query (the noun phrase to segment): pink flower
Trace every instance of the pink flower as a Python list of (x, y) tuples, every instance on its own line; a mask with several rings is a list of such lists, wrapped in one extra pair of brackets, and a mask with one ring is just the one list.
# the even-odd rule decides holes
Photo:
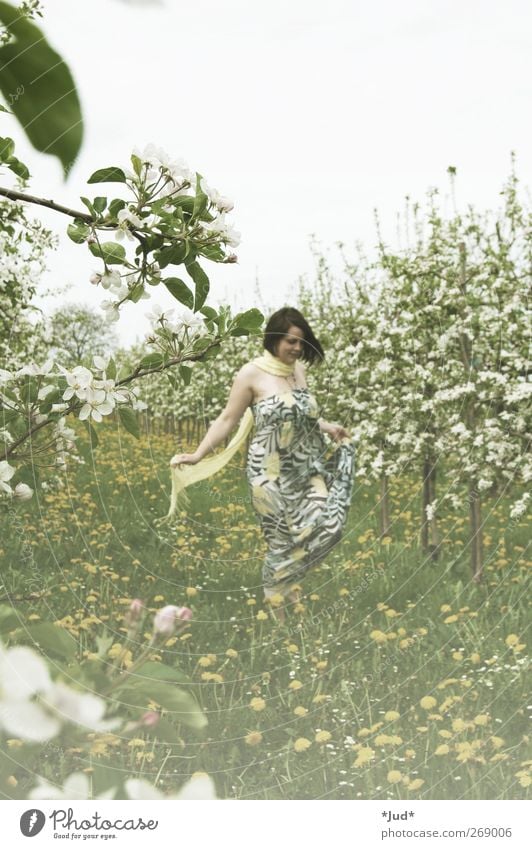
[(141, 725), (147, 727), (153, 727), (157, 725), (161, 717), (159, 713), (155, 711), (147, 711), (141, 718)]
[(154, 619), (154, 636), (170, 636), (174, 633), (178, 621), (186, 622), (192, 618), (192, 611), (186, 607), (178, 607), (174, 605), (167, 605), (157, 612)]

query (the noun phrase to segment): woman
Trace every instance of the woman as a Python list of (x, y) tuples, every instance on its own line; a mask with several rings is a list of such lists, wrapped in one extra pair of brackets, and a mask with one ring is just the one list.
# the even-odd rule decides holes
[[(176, 454), (170, 462), (173, 470), (173, 495), (171, 513), (175, 507), (179, 490), (218, 471), (234, 454), (254, 425), (255, 431), (249, 446), (246, 473), (252, 496), (252, 504), (259, 517), (268, 546), (263, 568), (264, 597), (275, 605), (298, 600), (296, 583), (310, 567), (321, 561), (341, 538), (349, 509), (354, 478), (355, 448), (344, 427), (319, 419), (316, 400), (307, 388), (302, 361), (322, 363), (324, 352), (305, 318), (297, 309), (286, 307), (274, 313), (267, 323), (263, 342), (265, 354), (244, 365), (235, 377), (225, 409), (211, 425), (206, 435), (193, 454)], [(221, 455), (204, 460), (233, 430), (242, 417), (239, 432)], [(322, 459), (327, 447), (322, 433), (328, 433), (338, 444), (333, 456), (327, 460)], [(197, 465), (197, 472), (184, 468)], [(284, 613), (279, 611), (279, 619), (284, 620)]]

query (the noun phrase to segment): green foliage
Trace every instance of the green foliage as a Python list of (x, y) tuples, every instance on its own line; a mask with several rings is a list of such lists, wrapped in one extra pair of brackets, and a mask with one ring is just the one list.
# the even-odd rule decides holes
[[(79, 152), (82, 140), (83, 126), (80, 103), (72, 75), (67, 65), (57, 52), (52, 48), (39, 28), (6, 2), (0, 2), (0, 21), (7, 29), (12, 39), (0, 46), (0, 90), (33, 146), (38, 150), (58, 157), (66, 176)], [(21, 172), (19, 176), (23, 176), (24, 170), (17, 166)]]

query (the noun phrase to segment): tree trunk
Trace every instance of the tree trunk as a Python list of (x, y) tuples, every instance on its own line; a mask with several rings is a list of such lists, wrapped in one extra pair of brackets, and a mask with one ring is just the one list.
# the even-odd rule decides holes
[(483, 556), (482, 533), (481, 504), (480, 496), (476, 484), (471, 486), (469, 493), (470, 515), (470, 534), (471, 556), (471, 564), (474, 582), (478, 583), (482, 580), (483, 574)]
[(387, 475), (382, 475), (380, 484), (380, 512), (379, 510), (380, 527), (379, 531), (381, 539), (386, 536), (390, 536), (390, 519), (389, 496), (389, 480)]

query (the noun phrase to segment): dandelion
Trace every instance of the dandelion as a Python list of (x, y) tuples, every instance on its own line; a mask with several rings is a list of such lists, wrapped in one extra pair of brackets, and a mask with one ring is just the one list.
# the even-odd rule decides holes
[(440, 744), (436, 749), (434, 753), (437, 756), (443, 756), (449, 754), (450, 750), (450, 748), (448, 744)]
[(478, 664), (481, 662), (481, 658), (479, 653), (475, 652), (470, 655), (470, 661), (474, 664)]
[(268, 616), (266, 612), (262, 610), (259, 610), (255, 618), (259, 621), (264, 621), (268, 620)]
[(385, 713), (384, 717), (385, 721), (390, 721), (388, 722), (394, 721), (400, 718), (400, 714), (397, 711), (391, 710)]
[(453, 720), (452, 724), (452, 728), (454, 732), (459, 733), (463, 732), (466, 728), (466, 724), (461, 718), (457, 718)]
[(307, 715), (308, 713), (308, 709), (303, 706), (298, 706), (294, 709), (293, 713), (298, 717), (303, 717)]
[(402, 774), (399, 770), (390, 770), (387, 775), (387, 779), (389, 783), (394, 784), (400, 783), (403, 777)]
[(358, 750), (356, 759), (353, 765), (356, 768), (364, 766), (368, 764), (375, 758), (375, 754), (374, 750), (369, 747), (363, 747)]
[(451, 614), (453, 615), (447, 616), (444, 620), (444, 624), (452, 624), (458, 621), (458, 616), (455, 614)]
[(440, 612), (445, 613), (447, 613), (451, 611), (452, 609), (452, 607), (448, 604), (442, 604), (440, 608)]
[(432, 696), (424, 696), (420, 701), (420, 706), (425, 710), (432, 710), (437, 704), (437, 700)]
[(198, 590), (194, 587), (187, 587), (185, 592), (186, 592), (187, 597), (191, 598), (197, 595), (198, 594)]
[(246, 744), (250, 746), (256, 746), (260, 744), (263, 740), (263, 736), (260, 731), (255, 730), (248, 733), (244, 739)]
[(382, 644), (387, 642), (387, 637), (385, 633), (380, 630), (376, 629), (371, 631), (369, 636), (378, 644)]
[(323, 744), (328, 742), (332, 738), (331, 732), (324, 730), (317, 732), (315, 736), (315, 742), (319, 744)]
[(421, 788), (425, 782), (424, 781), (423, 779), (414, 779), (410, 781), (407, 785), (407, 789), (410, 791), (415, 791)]
[(518, 644), (519, 642), (519, 637), (515, 634), (510, 634), (505, 638), (505, 642), (508, 647), (512, 647)]
[(239, 652), (234, 649), (230, 648), (226, 650), (226, 656), (232, 659), (238, 657), (238, 653)]
[(266, 706), (266, 703), (264, 699), (260, 697), (256, 697), (250, 700), (249, 706), (253, 711), (259, 712), (264, 710)]
[(462, 652), (458, 651), (454, 651), (452, 654), (452, 656), (453, 660), (457, 661), (461, 661), (463, 660), (463, 656)]
[(298, 753), (306, 751), (311, 745), (311, 741), (304, 737), (296, 739), (293, 744), (294, 750)]
[(483, 727), (488, 725), (489, 721), (489, 716), (486, 714), (478, 714), (478, 715), (474, 717), (474, 723), (478, 726), (479, 726)]
[(288, 684), (288, 688), (294, 691), (296, 691), (302, 688), (303, 686), (302, 682), (296, 679), (295, 679)]
[(212, 665), (212, 661), (210, 657), (206, 656), (203, 656), (198, 659), (198, 664), (199, 666), (204, 668)]

